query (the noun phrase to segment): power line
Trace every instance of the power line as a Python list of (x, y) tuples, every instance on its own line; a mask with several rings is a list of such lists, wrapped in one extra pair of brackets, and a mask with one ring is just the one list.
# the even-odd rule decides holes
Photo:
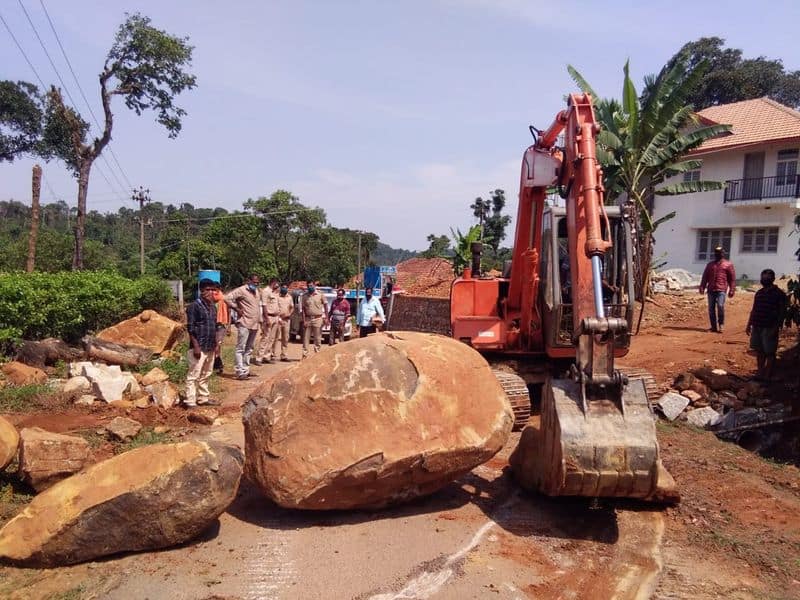
[(45, 89), (46, 87), (43, 81), (22, 47), (14, 35), (10, 27), (6, 21), (0, 13), (0, 20), (4, 25), (10, 36), (14, 42), (24, 58), (28, 65), (31, 69), (39, 82), (42, 88)]
[[(293, 209), (265, 212), (256, 214), (250, 213), (241, 213), (230, 215), (221, 215), (205, 217), (199, 217), (195, 216), (191, 217), (191, 221), (210, 221), (250, 217), (250, 218), (283, 214), (288, 214), (300, 212), (305, 212), (322, 210), (318, 208), (296, 208), (298, 209)], [(186, 221), (186, 219), (168, 219), (164, 220), (156, 220), (152, 223), (182, 223)]]
[[(80, 94), (84, 101), (98, 129), (103, 129), (100, 124), (82, 88), (62, 43), (58, 35), (48, 11), (47, 10), (43, 0), (40, 0), (40, 4), (43, 10), (55, 38)], [(119, 170), (126, 182), (129, 189), (133, 187), (130, 182), (125, 171), (122, 167), (113, 150), (110, 146), (108, 149)]]
[[(72, 96), (66, 84), (45, 45), (22, 0), (17, 0), (42, 49), (64, 90), (73, 106), (77, 106), (77, 103)], [(110, 173), (114, 177), (120, 188), (124, 190), (125, 186), (111, 166), (106, 157), (102, 153), (100, 154), (108, 168)], [(106, 181), (112, 189), (114, 189), (107, 177), (98, 169), (101, 173)], [(120, 193), (120, 199), (124, 199), (124, 195)]]

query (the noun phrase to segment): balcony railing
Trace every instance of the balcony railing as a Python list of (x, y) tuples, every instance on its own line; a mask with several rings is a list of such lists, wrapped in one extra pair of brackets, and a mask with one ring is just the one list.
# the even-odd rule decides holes
[(733, 180), (727, 181), (724, 193), (724, 202), (755, 201), (776, 198), (800, 198), (800, 174), (796, 175), (779, 176)]

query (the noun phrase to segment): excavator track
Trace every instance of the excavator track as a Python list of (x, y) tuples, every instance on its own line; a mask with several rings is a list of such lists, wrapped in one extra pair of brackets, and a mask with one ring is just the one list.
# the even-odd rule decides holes
[(654, 376), (648, 371), (642, 368), (617, 365), (618, 370), (628, 377), (629, 380), (637, 379), (641, 379), (644, 383), (648, 399), (651, 405), (655, 404), (659, 398), (661, 390)]
[(503, 388), (514, 412), (514, 423), (513, 430), (520, 430), (526, 426), (531, 414), (531, 401), (529, 391), (525, 380), (516, 374), (493, 369), (492, 372)]

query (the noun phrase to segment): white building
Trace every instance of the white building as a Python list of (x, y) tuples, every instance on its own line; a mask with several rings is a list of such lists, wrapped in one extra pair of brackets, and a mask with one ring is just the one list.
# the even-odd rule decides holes
[(656, 196), (654, 211), (656, 219), (676, 210), (676, 216), (660, 225), (655, 234), (656, 242), (654, 257), (668, 261), (665, 268), (682, 268), (699, 274), (713, 255), (714, 246), (722, 245), (736, 269), (737, 276), (757, 280), (762, 269), (773, 268), (777, 275), (796, 275), (800, 269), (796, 254), (800, 234), (795, 232), (794, 220), (800, 206), (800, 176), (797, 171), (800, 154), (800, 113), (767, 98), (761, 98), (706, 108), (698, 113), (704, 124), (732, 124), (732, 132), (709, 140), (690, 155), (704, 161), (700, 170), (682, 174), (684, 180), (708, 180), (725, 182), (725, 189), (677, 196)]

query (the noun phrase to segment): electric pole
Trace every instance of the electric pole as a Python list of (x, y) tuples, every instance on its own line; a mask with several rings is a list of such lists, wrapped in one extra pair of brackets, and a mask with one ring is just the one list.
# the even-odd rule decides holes
[(34, 270), (35, 264), (36, 247), (39, 228), (40, 214), (40, 199), (42, 175), (42, 168), (37, 164), (33, 166), (32, 177), (32, 197), (31, 228), (29, 238), (28, 252), (26, 266), (26, 272), (31, 274)]
[(150, 202), (149, 189), (145, 189), (140, 185), (138, 190), (134, 189), (131, 198), (134, 202), (139, 202), (140, 207), (139, 214), (140, 236), (140, 274), (144, 275), (145, 270), (144, 257), (144, 225), (145, 225), (143, 209), (146, 202)]

